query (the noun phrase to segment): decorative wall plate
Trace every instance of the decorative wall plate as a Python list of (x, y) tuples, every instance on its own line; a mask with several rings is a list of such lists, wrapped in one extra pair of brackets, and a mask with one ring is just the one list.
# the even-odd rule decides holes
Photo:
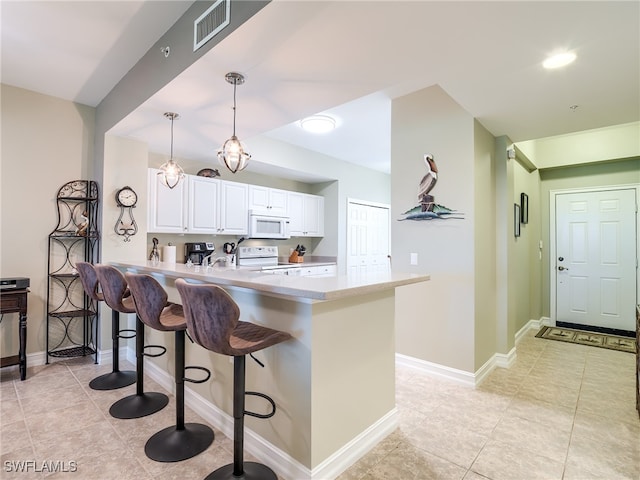
[(212, 177), (219, 177), (220, 175), (219, 171), (217, 169), (205, 168), (206, 169), (201, 169), (197, 174), (198, 176), (214, 178)]

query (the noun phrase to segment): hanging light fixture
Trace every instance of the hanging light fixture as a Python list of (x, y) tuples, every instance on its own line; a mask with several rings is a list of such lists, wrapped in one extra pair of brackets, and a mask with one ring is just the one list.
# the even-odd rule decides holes
[(243, 145), (236, 136), (236, 87), (243, 84), (245, 80), (242, 74), (235, 72), (230, 72), (225, 75), (226, 81), (234, 86), (233, 109), (233, 135), (225, 142), (217, 153), (219, 162), (225, 166), (233, 173), (244, 169), (251, 158), (251, 155), (245, 151)]
[(174, 120), (179, 118), (179, 114), (171, 112), (167, 112), (163, 115), (171, 121), (171, 140), (170, 159), (162, 165), (160, 167), (160, 172), (157, 174), (160, 175), (162, 183), (169, 188), (172, 189), (177, 186), (181, 179), (183, 179), (185, 175), (184, 170), (173, 159), (173, 126)]

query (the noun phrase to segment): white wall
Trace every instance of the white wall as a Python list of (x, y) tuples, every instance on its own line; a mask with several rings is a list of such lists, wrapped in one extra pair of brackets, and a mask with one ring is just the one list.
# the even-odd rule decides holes
[(580, 165), (586, 163), (607, 161), (607, 160), (636, 158), (640, 156), (640, 121), (631, 123), (578, 132), (571, 134), (549, 137), (517, 143), (518, 147), (541, 169)]
[(496, 153), (495, 138), (476, 120), (474, 126), (474, 148), (475, 152), (474, 173), (474, 206), (476, 219), (474, 236), (475, 270), (474, 294), (475, 310), (475, 365), (474, 372), (478, 369), (497, 352), (497, 306), (496, 237), (497, 233), (496, 216), (496, 199), (495, 176)]
[[(468, 372), (475, 372), (474, 244), (475, 200), (474, 187), (474, 119), (439, 87), (434, 86), (394, 100), (392, 106), (391, 181), (392, 251), (394, 269), (425, 272), (431, 275), (431, 282), (397, 289), (396, 298), (397, 351), (402, 354)], [(438, 168), (438, 183), (432, 191), (436, 202), (464, 213), (465, 220), (396, 221), (402, 213), (418, 204), (417, 191), (419, 183), (426, 171), (422, 158), (426, 152), (433, 155)], [(418, 266), (411, 266), (409, 261), (411, 252), (418, 254)]]
[[(0, 178), (1, 186), (0, 277), (29, 277), (31, 282), (28, 298), (28, 331), (27, 354), (45, 351), (45, 322), (46, 314), (48, 235), (56, 228), (57, 218), (56, 196), (59, 188), (69, 181), (92, 178), (92, 157), (94, 137), (94, 108), (2, 84), (1, 89), (1, 165)], [(18, 344), (17, 321), (10, 321), (13, 314), (5, 316), (0, 328), (2, 343), (2, 356), (17, 354)]]

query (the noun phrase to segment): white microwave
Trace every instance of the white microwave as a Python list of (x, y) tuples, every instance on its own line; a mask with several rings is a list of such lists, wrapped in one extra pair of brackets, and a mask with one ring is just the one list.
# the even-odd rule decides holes
[(275, 215), (263, 211), (249, 210), (249, 238), (264, 239), (286, 239), (290, 238), (289, 231), (289, 218)]

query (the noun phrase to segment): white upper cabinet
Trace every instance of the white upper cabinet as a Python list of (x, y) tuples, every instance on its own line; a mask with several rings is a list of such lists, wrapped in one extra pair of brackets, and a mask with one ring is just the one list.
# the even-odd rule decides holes
[(248, 234), (248, 197), (249, 185), (236, 182), (220, 181), (221, 188), (220, 191), (220, 230), (216, 233), (227, 235), (244, 235)]
[(320, 237), (324, 235), (324, 197), (313, 195), (193, 175), (187, 175), (175, 188), (170, 189), (162, 184), (156, 168), (148, 168), (148, 233), (189, 233), (239, 236), (248, 234), (249, 210), (258, 210), (290, 218), (290, 236), (299, 236)]
[(231, 182), (188, 174), (174, 189), (170, 189), (162, 184), (157, 169), (149, 168), (148, 233), (191, 233), (221, 235), (246, 235), (248, 231), (248, 184)]
[(290, 236), (299, 236), (320, 237), (324, 235), (324, 197), (296, 192), (288, 192), (288, 210), (290, 222)]
[(220, 226), (219, 203), (220, 185), (220, 181), (215, 179), (204, 177), (191, 175), (187, 175), (188, 183), (188, 212), (187, 216), (188, 220), (187, 229), (188, 233), (197, 233), (214, 234), (218, 233)]
[(249, 209), (263, 211), (275, 215), (280, 215), (284, 216), (288, 215), (287, 202), (287, 196), (288, 192), (284, 190), (270, 188), (261, 186), (249, 185)]
[(149, 191), (148, 200), (148, 232), (171, 233), (183, 233), (187, 230), (186, 213), (186, 193), (187, 189), (185, 181), (180, 181), (177, 186), (171, 189), (162, 184), (158, 169), (149, 168), (148, 173), (148, 187)]

